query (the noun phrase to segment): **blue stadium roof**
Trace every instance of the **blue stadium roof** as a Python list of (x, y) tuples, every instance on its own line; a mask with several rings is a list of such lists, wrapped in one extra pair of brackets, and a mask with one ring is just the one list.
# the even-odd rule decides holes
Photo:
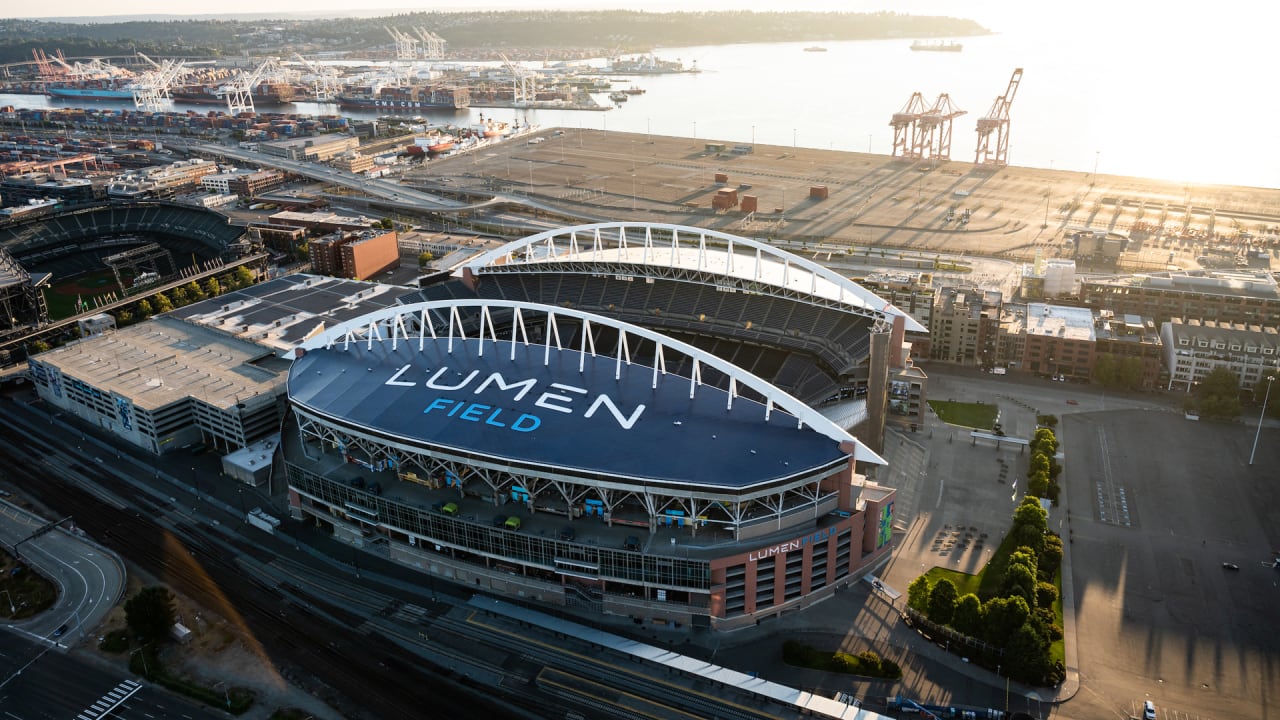
[(288, 386), (291, 401), (300, 409), (417, 446), (573, 475), (613, 477), (643, 482), (738, 490), (844, 466), (854, 454), (841, 449), (842, 443), (791, 415), (750, 400), (704, 384), (693, 393), (689, 378), (655, 373), (651, 365), (618, 363), (616, 358), (543, 345), (489, 340), (427, 337), (421, 340), (372, 339), (303, 349), (291, 370)]

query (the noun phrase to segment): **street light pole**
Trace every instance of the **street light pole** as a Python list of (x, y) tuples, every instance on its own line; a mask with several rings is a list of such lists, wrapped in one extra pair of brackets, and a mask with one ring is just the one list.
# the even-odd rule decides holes
[(16, 615), (16, 609), (9, 591), (5, 590), (0, 590), (8, 599), (10, 607), (11, 619)]
[(1251, 467), (1254, 463), (1254, 458), (1263, 422), (1269, 399), (1269, 393), (1276, 376), (1271, 374), (1267, 379), (1268, 381), (1259, 417), (1258, 425), (1250, 456), (1249, 463)]

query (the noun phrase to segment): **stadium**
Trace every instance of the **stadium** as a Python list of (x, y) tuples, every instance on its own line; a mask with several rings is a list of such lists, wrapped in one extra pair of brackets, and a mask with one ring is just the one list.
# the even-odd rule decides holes
[(241, 240), (245, 229), (230, 225), (225, 215), (168, 201), (84, 204), (54, 214), (9, 223), (0, 228), (0, 305), (5, 311), (0, 319), (0, 361), (21, 360), (21, 351), (9, 356), (37, 333), (45, 337), (75, 325), (77, 318), (114, 308), (137, 299), (125, 297), (133, 287), (146, 284), (148, 291), (164, 290), (169, 282), (186, 282), (222, 268), (248, 247)]
[(453, 275), (389, 306), (321, 330), (298, 346), (287, 384), (291, 412), (283, 443), (292, 512), (352, 542), (444, 579), (516, 598), (656, 623), (731, 629), (814, 602), (868, 573), (889, 558), (894, 492), (867, 479), (868, 470), (884, 463), (874, 450), (818, 408), (858, 400), (864, 433), (882, 423), (892, 342), (917, 324), (897, 309), (838, 274), (760, 242), (696, 228), (638, 223), (608, 223), (553, 230), (516, 241), (470, 260)]

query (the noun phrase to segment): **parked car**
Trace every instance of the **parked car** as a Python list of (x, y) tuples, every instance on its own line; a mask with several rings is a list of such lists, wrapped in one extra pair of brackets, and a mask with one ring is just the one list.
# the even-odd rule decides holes
[(576, 532), (573, 526), (567, 525), (560, 529), (559, 534), (559, 540), (572, 542), (576, 537)]
[(504, 523), (504, 527), (509, 530), (518, 531), (521, 526), (521, 519), (517, 516), (509, 516)]
[(1236, 564), (1231, 562), (1223, 562), (1222, 567), (1229, 570), (1238, 571), (1240, 567)]
[(1143, 720), (1156, 720), (1157, 716), (1155, 707), (1152, 701), (1148, 700), (1143, 703)]

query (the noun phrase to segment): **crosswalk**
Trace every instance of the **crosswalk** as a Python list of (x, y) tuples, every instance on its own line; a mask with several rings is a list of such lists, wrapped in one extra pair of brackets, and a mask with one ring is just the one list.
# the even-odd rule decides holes
[(141, 689), (142, 685), (132, 680), (124, 680), (76, 716), (76, 720), (95, 720), (105, 717), (130, 697)]

